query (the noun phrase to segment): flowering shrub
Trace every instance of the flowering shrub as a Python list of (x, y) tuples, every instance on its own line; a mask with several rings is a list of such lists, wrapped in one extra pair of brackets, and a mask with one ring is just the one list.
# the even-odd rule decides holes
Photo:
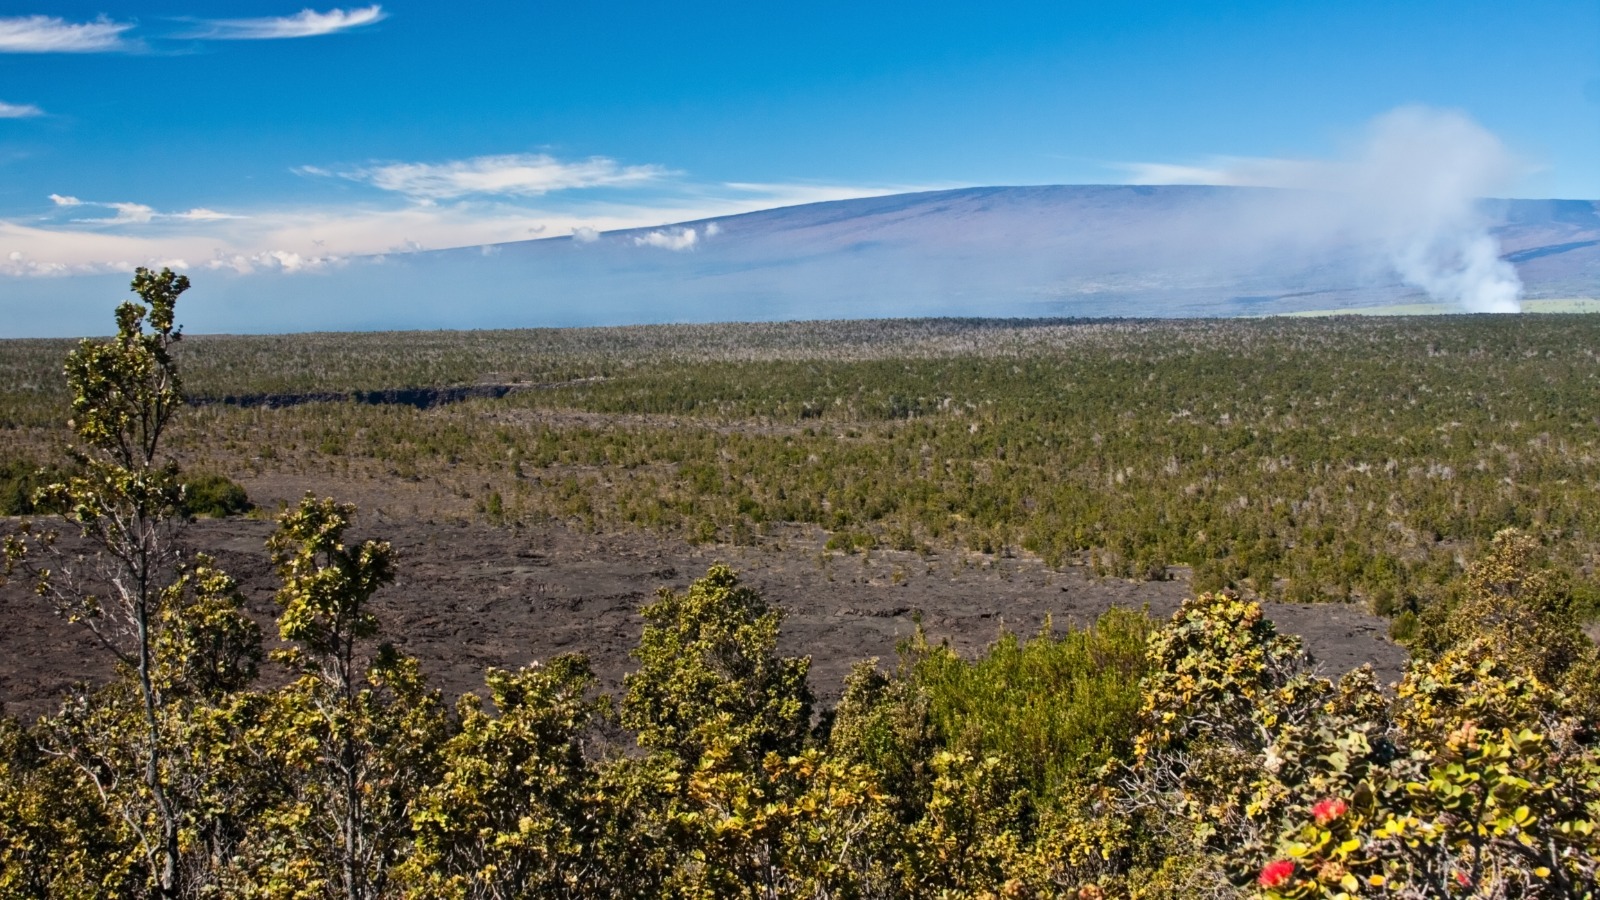
[(1540, 578), (1520, 571), (1516, 563), (1527, 558), (1528, 543), (1514, 535), (1500, 535), (1489, 558), (1467, 576), (1468, 595), (1457, 608), (1478, 617), (1474, 628), (1453, 617), (1450, 638), (1413, 663), (1397, 687), (1387, 733), (1395, 750), (1299, 813), (1281, 833), (1274, 849), (1297, 864), (1298, 877), (1258, 881), (1268, 897), (1595, 897), (1600, 851), (1600, 758), (1588, 716), (1593, 645), (1552, 641), (1544, 646), (1525, 646), (1538, 635), (1570, 635), (1570, 619)]
[(1274, 889), (1282, 886), (1292, 878), (1295, 872), (1295, 862), (1285, 859), (1279, 859), (1268, 863), (1262, 870), (1258, 878), (1258, 882), (1263, 888)]
[(1313, 818), (1318, 825), (1325, 825), (1345, 814), (1348, 810), (1348, 806), (1343, 799), (1336, 798), (1330, 798), (1319, 802), (1313, 808)]

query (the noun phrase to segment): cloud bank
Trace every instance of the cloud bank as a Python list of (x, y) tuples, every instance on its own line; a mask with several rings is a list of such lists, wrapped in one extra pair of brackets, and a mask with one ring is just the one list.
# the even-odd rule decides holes
[(122, 34), (134, 27), (131, 23), (116, 22), (103, 17), (92, 22), (72, 23), (58, 17), (41, 15), (18, 17), (0, 17), (0, 53), (81, 53), (100, 52), (125, 49)]
[(801, 203), (905, 192), (916, 187), (854, 187), (841, 185), (696, 183), (660, 165), (626, 165), (604, 156), (570, 161), (540, 153), (487, 155), (440, 162), (376, 162), (350, 167), (303, 165), (290, 170), (303, 177), (354, 181), (377, 190), (354, 200), (343, 192), (329, 203), (219, 210), (200, 206), (169, 212), (142, 202), (93, 200), (62, 192), (48, 194), (49, 205), (24, 220), (0, 221), (0, 255), (16, 251), (20, 258), (0, 267), (0, 275), (58, 275), (120, 271), (166, 259), (198, 260), (197, 265), (240, 271), (314, 272), (351, 257), (499, 244), (569, 233), (576, 244), (599, 242), (602, 232), (631, 231), (645, 236), (627, 245), (680, 251), (692, 249), (717, 233), (712, 225), (697, 229), (659, 227), (660, 223), (694, 221)]

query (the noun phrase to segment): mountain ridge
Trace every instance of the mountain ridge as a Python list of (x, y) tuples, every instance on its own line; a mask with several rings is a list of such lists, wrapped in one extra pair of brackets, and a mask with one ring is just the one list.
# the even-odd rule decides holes
[[(1401, 276), (1396, 260), (1416, 247), (1445, 258), (1481, 235), (1499, 243), (1487, 264), (1514, 269), (1528, 299), (1600, 297), (1600, 200), (1487, 199), (1440, 225), (1426, 216), (1370, 222), (1340, 194), (1223, 186), (1024, 185), (970, 187), (818, 202), (616, 231), (351, 259), (315, 272), (240, 275), (222, 271), (198, 273), (189, 322), (192, 330), (248, 332), (569, 326), (793, 319), (937, 317), (1173, 317), (1263, 315), (1431, 305), (1452, 307)], [(82, 278), (31, 282), (40, 317), (77, 305), (97, 308), (104, 296), (82, 291)], [(1439, 232), (1413, 235), (1417, 221)]]

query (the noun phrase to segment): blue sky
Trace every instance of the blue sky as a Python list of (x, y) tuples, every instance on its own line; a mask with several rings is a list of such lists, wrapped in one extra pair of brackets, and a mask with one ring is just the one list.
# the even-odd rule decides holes
[(966, 185), (1149, 182), (1251, 182), (1238, 173), (1342, 156), (1373, 119), (1406, 104), (1458, 111), (1500, 139), (1518, 164), (1503, 193), (1526, 197), (1600, 198), (1600, 4), (1593, 0), (1165, 3), (629, 2), (416, 2), (302, 7), (296, 2), (0, 2), (0, 293), (7, 278), (119, 271), (160, 262), (245, 271), (315, 267), (322, 260), (408, 248), (460, 246), (665, 223), (820, 199)]

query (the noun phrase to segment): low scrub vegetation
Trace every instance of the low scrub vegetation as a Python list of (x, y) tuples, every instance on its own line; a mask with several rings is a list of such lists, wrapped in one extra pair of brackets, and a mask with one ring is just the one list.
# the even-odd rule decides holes
[[(1593, 363), (1600, 322), (1586, 315), (1250, 321), (996, 322), (961, 320), (649, 327), (604, 329), (186, 338), (186, 388), (199, 404), (167, 437), (176, 457), (197, 471), (224, 473), (242, 484), (273, 477), (439, 483), (495, 524), (554, 519), (597, 530), (645, 529), (699, 542), (759, 543), (778, 522), (825, 528), (839, 553), (879, 546), (1036, 554), (1053, 564), (1086, 564), (1115, 577), (1162, 578), (1187, 565), (1197, 587), (1293, 601), (1362, 600), (1384, 616), (1417, 615), (1499, 529), (1516, 526), (1539, 537), (1590, 609), (1600, 598), (1593, 576), (1600, 558), (1600, 382)], [(0, 345), (0, 422), (12, 468), (57, 459), (66, 394), (57, 373), (66, 342), (12, 341)], [(307, 399), (486, 384), (510, 386), (509, 394), (430, 407)], [(275, 405), (231, 406), (225, 398), (253, 397)]]
[[(33, 496), (98, 549), (97, 559), (61, 557), (48, 527), (27, 519), (5, 540), (6, 572), (38, 587), (38, 601), (83, 624), (121, 664), (118, 678), (31, 725), (0, 717), (0, 895), (23, 897), (1077, 897), (1594, 897), (1600, 884), (1600, 656), (1581, 630), (1587, 595), (1535, 537), (1499, 528), (1460, 572), (1441, 574), (1412, 624), (1414, 661), (1390, 690), (1363, 668), (1334, 681), (1318, 674), (1297, 639), (1278, 634), (1258, 601), (1229, 591), (1200, 592), (1167, 621), (1116, 609), (1085, 628), (1006, 638), (969, 661), (916, 636), (889, 670), (863, 662), (834, 709), (816, 710), (806, 660), (776, 652), (782, 616), (724, 566), (644, 607), (645, 628), (620, 697), (599, 696), (585, 659), (572, 655), (485, 675), (485, 693), (448, 706), (408, 657), (387, 643), (370, 601), (396, 574), (387, 543), (345, 539), (353, 508), (310, 495), (280, 513), (267, 549), (279, 575), (278, 648), (268, 654), (233, 581), (207, 558), (179, 559), (172, 541), (203, 492), (184, 480), (163, 439), (183, 399), (172, 307), (187, 279), (140, 270), (112, 340), (82, 343), (68, 361), (75, 469), (46, 478)], [(1009, 460), (1015, 433), (991, 458)]]

